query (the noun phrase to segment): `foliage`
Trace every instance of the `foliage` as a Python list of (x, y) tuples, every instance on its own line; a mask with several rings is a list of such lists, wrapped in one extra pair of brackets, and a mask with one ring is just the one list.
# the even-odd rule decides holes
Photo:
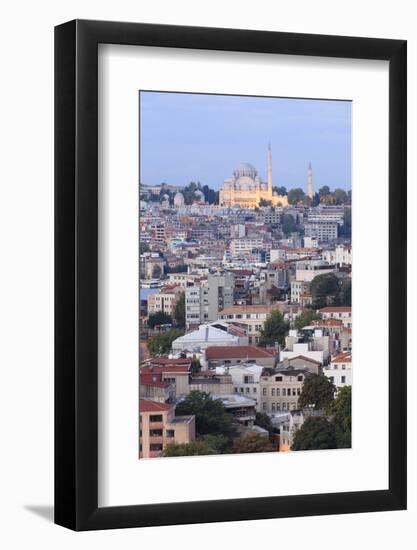
[(148, 347), (149, 351), (152, 356), (166, 354), (171, 350), (172, 344), (173, 341), (183, 335), (183, 331), (177, 329), (173, 329), (173, 330), (165, 332), (160, 333), (154, 336), (149, 340)]
[(160, 311), (156, 312), (149, 315), (147, 324), (150, 328), (154, 328), (156, 325), (167, 324), (172, 324), (172, 317), (168, 314), (164, 312)]
[(201, 371), (201, 364), (199, 359), (194, 357), (191, 363), (191, 371), (192, 373), (196, 373)]
[(339, 236), (342, 237), (347, 238), (351, 238), (352, 225), (351, 216), (351, 208), (345, 208), (344, 211), (343, 225), (339, 227)]
[(176, 303), (174, 310), (174, 316), (176, 323), (178, 327), (184, 329), (185, 327), (185, 292), (181, 292), (177, 298)]
[(296, 231), (297, 231), (297, 226), (294, 217), (290, 214), (284, 214), (281, 219), (282, 229), (285, 235), (287, 236), (292, 233)]
[(334, 304), (340, 306), (351, 306), (351, 278), (348, 277), (344, 279), (339, 283), (339, 289), (338, 294), (334, 300)]
[(335, 399), (328, 407), (327, 412), (330, 416), (335, 428), (338, 448), (351, 448), (351, 402), (352, 390), (351, 386), (345, 386), (339, 390)]
[(232, 418), (227, 412), (221, 401), (217, 399), (213, 399), (209, 393), (197, 391), (193, 391), (177, 404), (176, 411), (176, 415), (195, 415), (196, 419), (196, 432), (198, 436), (210, 434), (222, 434), (226, 436), (232, 436), (235, 431)]
[(321, 187), (318, 192), (320, 198), (322, 197), (330, 194), (330, 190), (329, 186), (325, 185), (326, 186)]
[(296, 189), (291, 189), (288, 193), (288, 202), (293, 205), (295, 205), (304, 200), (305, 196), (305, 195), (304, 191), (300, 188), (294, 188)]
[(323, 307), (333, 302), (339, 291), (339, 279), (332, 273), (327, 273), (314, 277), (310, 285), (310, 290), (312, 295), (313, 303), (316, 308)]
[(148, 243), (141, 241), (140, 240), (139, 249), (139, 253), (142, 254), (143, 254), (150, 251), (150, 248)]
[(313, 197), (311, 205), (314, 207), (318, 206), (320, 203), (320, 197), (318, 193), (316, 192), (313, 196)]
[(234, 441), (233, 448), (233, 453), (248, 453), (269, 452), (273, 452), (274, 448), (268, 438), (255, 432), (251, 432), (238, 438)]
[(218, 192), (212, 189), (207, 185), (204, 185), (201, 189), (203, 193), (205, 198), (205, 202), (209, 204), (218, 204)]
[(311, 309), (306, 309), (299, 315), (297, 317), (294, 322), (294, 326), (297, 330), (301, 330), (304, 327), (310, 325), (310, 324), (313, 320), (317, 320), (321, 318), (320, 317), (316, 312)]
[(171, 267), (169, 266), (165, 266), (164, 271), (166, 274), (173, 273), (182, 273), (187, 272), (188, 268), (189, 267), (185, 264), (178, 264), (176, 265)]
[(263, 328), (261, 330), (261, 336), (260, 340), (259, 345), (265, 347), (269, 345), (273, 345), (277, 342), (281, 345), (283, 345), (285, 341), (285, 336), (287, 335), (289, 328), (289, 324), (284, 319), (283, 315), (279, 310), (275, 309), (276, 310), (272, 310), (270, 314), (265, 321)]
[(334, 385), (330, 380), (330, 379), (322, 374), (310, 374), (305, 378), (301, 394), (299, 398), (298, 404), (300, 408), (304, 408), (312, 406), (314, 410), (325, 409), (328, 407), (333, 400), (336, 389)]
[(287, 190), (285, 186), (274, 186), (273, 188), (273, 192), (280, 196), (284, 196), (287, 195)]
[(162, 270), (160, 266), (158, 265), (154, 265), (152, 272), (152, 277), (155, 278), (159, 278), (161, 276), (162, 272)]
[(270, 417), (265, 413), (256, 412), (255, 424), (258, 426), (268, 431), (270, 434), (274, 432), (274, 430)]
[(337, 442), (335, 426), (324, 417), (309, 417), (295, 434), (291, 449), (294, 451), (303, 450), (309, 450), (332, 449), (337, 448)]
[(259, 203), (260, 208), (261, 207), (265, 207), (272, 206), (272, 202), (265, 199), (261, 199)]
[(203, 442), (207, 445), (214, 450), (214, 454), (228, 454), (232, 452), (233, 439), (223, 434), (207, 434), (198, 438), (198, 440)]
[(347, 193), (342, 189), (338, 188), (337, 187), (333, 193), (334, 201), (335, 205), (340, 205), (344, 204), (348, 202), (348, 198)]
[(217, 454), (217, 450), (208, 443), (202, 440), (196, 440), (189, 443), (177, 444), (179, 443), (168, 444), (165, 448), (163, 452), (163, 457), (193, 456), (200, 455), (210, 455)]

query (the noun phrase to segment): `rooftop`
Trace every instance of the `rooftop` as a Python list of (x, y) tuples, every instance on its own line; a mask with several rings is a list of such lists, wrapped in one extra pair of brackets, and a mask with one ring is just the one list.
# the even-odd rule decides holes
[(176, 406), (174, 404), (162, 403), (146, 399), (140, 399), (139, 408), (139, 413), (152, 412), (162, 412), (167, 411), (171, 409)]
[(332, 357), (331, 363), (347, 363), (352, 361), (352, 353), (350, 352), (345, 352), (343, 353), (342, 353), (333, 358)]
[(352, 308), (349, 306), (330, 306), (322, 308), (318, 311), (321, 313), (340, 313), (344, 312), (347, 313), (351, 313)]
[(249, 345), (247, 346), (218, 346), (208, 347), (205, 353), (207, 359), (217, 359), (238, 358), (242, 359), (253, 358), (269, 358), (274, 357), (274, 352), (255, 346)]

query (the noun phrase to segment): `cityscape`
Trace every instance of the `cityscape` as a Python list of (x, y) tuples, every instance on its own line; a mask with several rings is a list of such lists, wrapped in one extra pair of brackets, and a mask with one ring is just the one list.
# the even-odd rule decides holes
[[(178, 167), (172, 168), (173, 178), (160, 176), (153, 156), (141, 153), (139, 224), (139, 274), (140, 278), (139, 339), (139, 458), (344, 449), (351, 447), (352, 342), (352, 272), (350, 171), (332, 171), (339, 154), (350, 161), (350, 102), (339, 102), (347, 123), (341, 126), (342, 140), (329, 131), (335, 102), (323, 100), (285, 100), (288, 125), (279, 124), (282, 102), (268, 98), (264, 127), (258, 120), (253, 122), (253, 155), (264, 164), (255, 167), (250, 158), (231, 160), (228, 172), (217, 182), (217, 173), (204, 172), (204, 178), (192, 180), (199, 163), (180, 162), (181, 153), (191, 147), (186, 120), (179, 136), (170, 130), (169, 113), (160, 151), (162, 158), (177, 150)], [(305, 160), (292, 171), (282, 155), (278, 164), (298, 185), (288, 185), (275, 165), (275, 145), (267, 138), (261, 143), (256, 137), (257, 128), (274, 135), (291, 130), (291, 120), (304, 124), (306, 134), (317, 135), (315, 152), (307, 140), (294, 140), (298, 156)], [(173, 117), (177, 116), (176, 103), (186, 101), (187, 94), (163, 93)], [(223, 141), (219, 138), (216, 168), (229, 156), (229, 136)], [(204, 116), (218, 96), (201, 95), (196, 99)], [(145, 144), (153, 126), (145, 117), (140, 129), (140, 142)], [(206, 158), (204, 139), (209, 140), (210, 126), (201, 138), (201, 165)], [(240, 105), (238, 96), (228, 96), (231, 108)], [(147, 162), (152, 165), (147, 181), (143, 180)], [(191, 117), (194, 126), (199, 114), (194, 107)], [(329, 143), (321, 145), (320, 136), (328, 135)], [(160, 160), (164, 176), (170, 167)], [(321, 168), (316, 178), (314, 157)], [(215, 109), (210, 115), (218, 128)], [(141, 96), (141, 109), (147, 107)]]

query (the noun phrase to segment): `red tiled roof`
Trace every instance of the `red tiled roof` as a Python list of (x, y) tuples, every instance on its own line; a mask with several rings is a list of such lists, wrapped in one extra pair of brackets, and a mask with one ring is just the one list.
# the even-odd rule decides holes
[(140, 384), (142, 385), (154, 387), (164, 388), (169, 387), (170, 383), (166, 381), (162, 381), (161, 377), (162, 373), (152, 374), (142, 373), (141, 371), (140, 376)]
[(187, 365), (191, 365), (192, 359), (190, 358), (182, 358), (184, 357), (178, 358), (158, 357), (151, 360), (151, 364), (157, 366), (166, 366)]
[(247, 346), (214, 346), (206, 348), (206, 358), (209, 359), (246, 358), (270, 358), (274, 356), (274, 353), (272, 351), (268, 351), (264, 348), (249, 345)]
[(350, 352), (345, 352), (338, 355), (331, 360), (331, 363), (342, 363), (347, 362), (345, 363), (351, 362), (352, 358), (352, 353)]
[(176, 406), (173, 404), (165, 403), (161, 403), (150, 400), (144, 399), (140, 399), (139, 407), (140, 413), (149, 412), (160, 412), (167, 411), (171, 409)]
[(140, 372), (144, 374), (161, 373), (186, 373), (190, 372), (190, 366), (186, 365), (170, 366), (172, 365), (165, 366), (161, 365), (159, 366), (153, 365), (155, 366), (146, 366), (140, 368)]
[(329, 306), (327, 307), (322, 308), (318, 311), (321, 313), (326, 313), (351, 312), (352, 308), (348, 306), (339, 306), (331, 307), (333, 306)]

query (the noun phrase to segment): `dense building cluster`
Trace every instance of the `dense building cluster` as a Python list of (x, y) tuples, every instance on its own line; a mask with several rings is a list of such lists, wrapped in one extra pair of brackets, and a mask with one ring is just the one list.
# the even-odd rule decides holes
[[(203, 193), (196, 190), (191, 204), (184, 200), (184, 190), (173, 187), (141, 188), (140, 226), (140, 457), (177, 456), (183, 454), (212, 454), (216, 452), (244, 452), (285, 451), (316, 447), (303, 434), (322, 423), (329, 432), (326, 443), (317, 443), (317, 448), (350, 447), (350, 433), (342, 432), (333, 405), (336, 400), (345, 398), (352, 385), (352, 348), (350, 203), (334, 204), (320, 200), (313, 206), (312, 169), (308, 168), (306, 200), (293, 204), (272, 192), (272, 158), (268, 154), (268, 182), (262, 183), (252, 165), (239, 165), (221, 190), (218, 204), (208, 204)], [(209, 408), (212, 416), (225, 414), (227, 421), (207, 422)]]

